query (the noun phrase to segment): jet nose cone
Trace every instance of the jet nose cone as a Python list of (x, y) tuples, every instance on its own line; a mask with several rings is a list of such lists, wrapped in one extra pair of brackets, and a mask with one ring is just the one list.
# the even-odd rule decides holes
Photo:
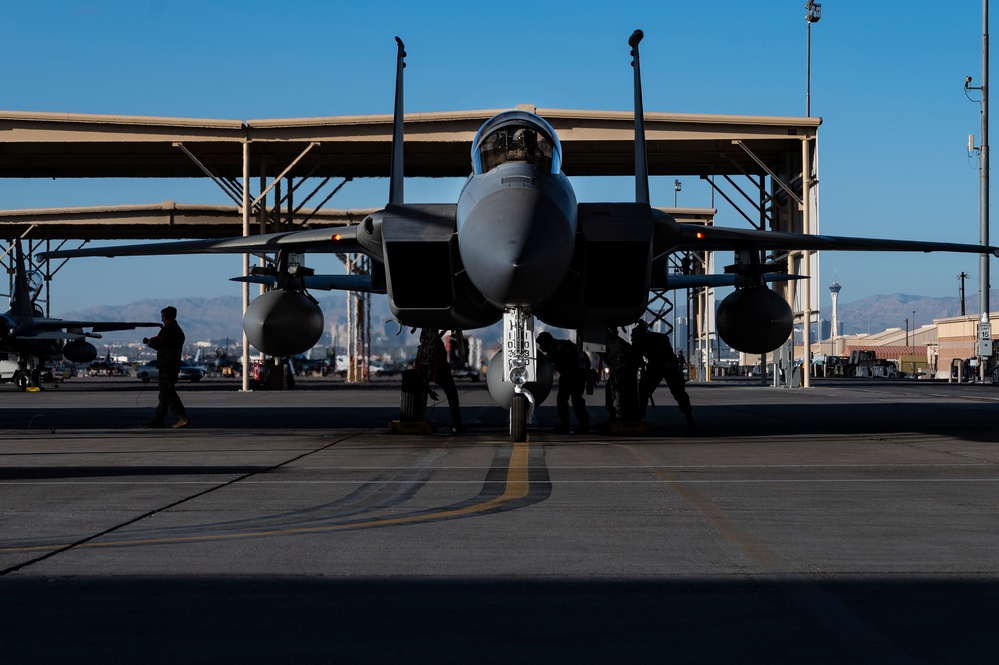
[(575, 225), (559, 207), (536, 190), (518, 189), (501, 189), (480, 200), (464, 217), (459, 238), (459, 244), (465, 269), (472, 282), (486, 298), (497, 305), (520, 306), (533, 306), (552, 295), (561, 283), (572, 259)]

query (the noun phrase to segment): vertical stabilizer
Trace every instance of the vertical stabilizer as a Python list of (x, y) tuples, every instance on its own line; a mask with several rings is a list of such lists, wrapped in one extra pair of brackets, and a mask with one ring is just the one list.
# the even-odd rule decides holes
[(639, 44), (645, 34), (640, 30), (635, 30), (627, 42), (631, 45), (632, 65), (634, 72), (634, 98), (635, 132), (634, 142), (635, 152), (636, 202), (649, 204), (650, 200), (647, 155), (645, 139), (644, 116), (641, 81), (639, 50)]
[(398, 47), (393, 129), (389, 201), (390, 204), (400, 204), (404, 202), (404, 179), (403, 158), (404, 154), (403, 85), (403, 73), (405, 66), (405, 47), (400, 37), (395, 37)]
[(33, 324), (33, 306), (31, 293), (28, 283), (20, 240), (15, 240), (15, 274), (13, 295), (11, 302), (10, 310), (18, 319), (17, 328), (30, 328)]

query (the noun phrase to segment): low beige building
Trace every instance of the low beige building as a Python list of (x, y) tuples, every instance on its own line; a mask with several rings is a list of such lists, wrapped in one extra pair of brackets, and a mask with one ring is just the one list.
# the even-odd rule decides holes
[[(937, 319), (933, 322), (938, 328), (939, 347), (938, 368), (939, 376), (943, 379), (955, 359), (964, 360), (977, 355), (977, 347), (979, 318), (977, 314)], [(999, 324), (999, 313), (990, 313), (990, 320), (994, 332)]]
[[(892, 328), (879, 333), (840, 336), (832, 340), (823, 340), (812, 345), (813, 355), (848, 355), (853, 350), (874, 350), (878, 358), (894, 360), (900, 363), (900, 369), (909, 372), (925, 372), (925, 375), (943, 379), (948, 377), (954, 360), (963, 361), (977, 354), (978, 325), (979, 319), (977, 314), (963, 316), (935, 319), (932, 325), (925, 325), (914, 331)], [(999, 312), (990, 314), (993, 330), (999, 330)]]

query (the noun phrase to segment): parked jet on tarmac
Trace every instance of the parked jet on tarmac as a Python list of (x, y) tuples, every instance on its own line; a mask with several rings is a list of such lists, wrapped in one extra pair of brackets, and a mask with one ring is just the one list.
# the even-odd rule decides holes
[[(490, 362), (487, 378), (493, 399), (511, 410), (511, 438), (523, 441), (530, 410), (548, 394), (552, 371), (535, 355), (534, 318), (551, 326), (578, 330), (583, 339), (605, 340), (605, 327), (634, 324), (646, 311), (650, 291), (674, 288), (668, 267), (670, 254), (689, 251), (733, 250), (737, 259), (727, 278), (737, 289), (718, 305), (717, 325), (722, 338), (735, 349), (757, 353), (770, 351), (787, 340), (794, 324), (791, 307), (779, 294), (765, 287), (765, 272), (774, 270), (760, 259), (764, 250), (852, 250), (998, 252), (994, 247), (948, 243), (853, 238), (683, 225), (650, 205), (638, 45), (644, 34), (636, 30), (629, 40), (635, 85), (636, 202), (632, 203), (577, 203), (571, 184), (563, 172), (560, 142), (552, 126), (538, 115), (522, 110), (505, 111), (484, 122), (471, 144), (472, 170), (455, 204), (405, 204), (403, 197), (403, 94), (404, 44), (398, 39), (395, 115), (388, 205), (356, 225), (339, 230), (319, 229), (225, 239), (83, 249), (42, 253), (39, 258), (168, 254), (277, 252), (276, 268), (263, 278), (277, 287), (256, 299), (247, 309), (243, 327), (252, 345), (266, 354), (285, 357), (313, 347), (323, 332), (323, 315), (307, 288), (330, 288), (387, 293), (392, 311), (403, 326), (437, 329), (476, 329), (504, 320), (503, 349)], [(363, 252), (372, 258), (371, 275), (314, 275), (289, 261), (289, 254), (309, 251), (342, 253)]]
[[(16, 359), (17, 367), (10, 380), (22, 390), (39, 386), (40, 376), (47, 363), (56, 362), (62, 358), (75, 363), (89, 362), (97, 357), (97, 350), (86, 338), (101, 338), (100, 332), (134, 329), (140, 327), (160, 327), (159, 322), (130, 322), (67, 320), (44, 317), (35, 303), (42, 285), (41, 275), (33, 271), (26, 271), (20, 241), (14, 244), (14, 287), (9, 310), (0, 315), (0, 355), (9, 360)], [(84, 332), (83, 328), (91, 328), (90, 332)]]

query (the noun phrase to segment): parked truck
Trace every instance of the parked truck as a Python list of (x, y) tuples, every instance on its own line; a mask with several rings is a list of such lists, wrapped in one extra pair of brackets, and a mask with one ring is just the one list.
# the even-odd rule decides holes
[(881, 378), (896, 379), (904, 377), (904, 373), (899, 369), (897, 364), (890, 360), (876, 358), (875, 352), (868, 350), (851, 351), (845, 375), (862, 378)]

